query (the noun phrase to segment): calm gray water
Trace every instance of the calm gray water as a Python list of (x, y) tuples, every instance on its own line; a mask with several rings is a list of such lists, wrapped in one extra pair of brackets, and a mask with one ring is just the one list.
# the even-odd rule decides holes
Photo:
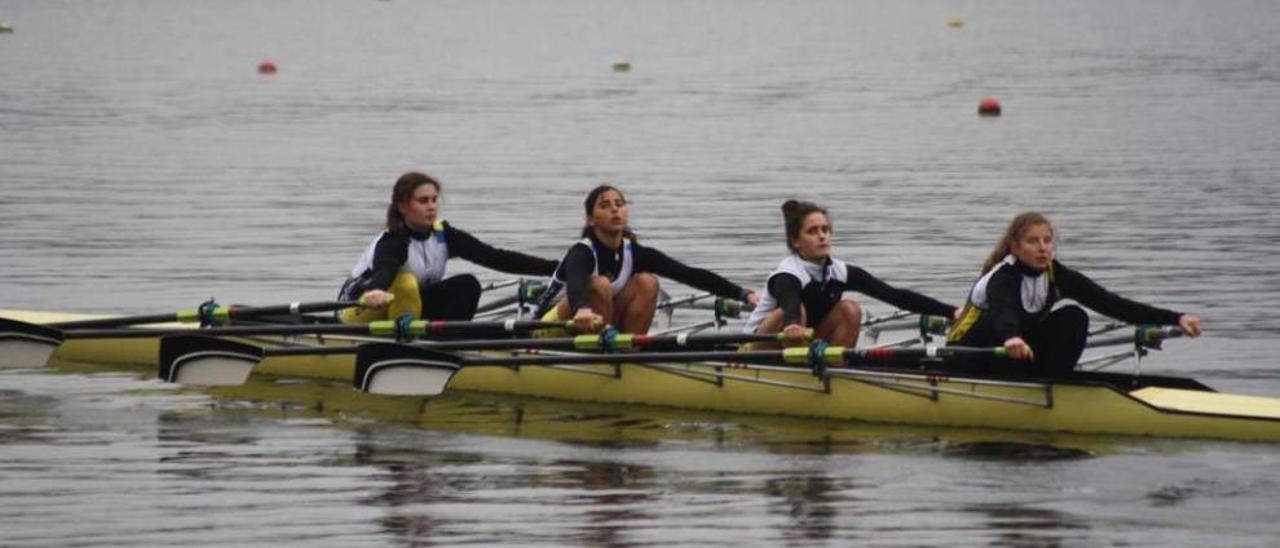
[[(444, 218), (498, 245), (555, 257), (576, 237), (584, 192), (604, 180), (628, 190), (635, 227), (648, 244), (755, 286), (783, 253), (779, 204), (789, 196), (817, 200), (833, 211), (839, 255), (889, 280), (958, 303), (1005, 222), (1021, 209), (1040, 208), (1060, 223), (1063, 259), (1120, 293), (1202, 316), (1209, 334), (1198, 341), (1174, 341), (1143, 370), (1194, 376), (1225, 391), (1279, 396), (1280, 184), (1280, 11), (1269, 1), (974, 2), (736, 1), (284, 1), (0, 0), (0, 20), (16, 29), (0, 38), (0, 307), (133, 313), (186, 309), (206, 299), (255, 304), (327, 299), (379, 224), (389, 185), (406, 169), (425, 169), (445, 182)], [(336, 409), (310, 385), (221, 393), (163, 387), (145, 374), (66, 364), (53, 371), (0, 373), (0, 545), (361, 545), (474, 544), (631, 546), (674, 545), (1280, 545), (1280, 453), (1271, 445), (1033, 436), (894, 428), (455, 395), (405, 410)], [(974, 115), (979, 97), (1000, 98), (1006, 115), (986, 120)], [(280, 67), (275, 76), (260, 76), (254, 67), (268, 57)], [(631, 73), (609, 70), (619, 55), (633, 59)]]

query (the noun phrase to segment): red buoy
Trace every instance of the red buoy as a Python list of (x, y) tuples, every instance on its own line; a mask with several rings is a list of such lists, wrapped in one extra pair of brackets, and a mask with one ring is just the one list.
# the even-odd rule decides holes
[(269, 60), (263, 60), (258, 66), (258, 73), (266, 75), (275, 74), (277, 71), (277, 66), (273, 61)]
[(994, 98), (988, 97), (981, 99), (978, 108), (978, 114), (981, 116), (999, 116), (1002, 110), (999, 101)]

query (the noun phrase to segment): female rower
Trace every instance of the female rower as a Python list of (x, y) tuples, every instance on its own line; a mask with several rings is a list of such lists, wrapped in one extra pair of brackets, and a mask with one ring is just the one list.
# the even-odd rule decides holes
[[(1089, 278), (1059, 262), (1055, 257), (1055, 229), (1046, 217), (1036, 212), (1025, 212), (1014, 218), (984, 264), (981, 276), (974, 285), (960, 319), (948, 335), (948, 343), (969, 346), (1004, 346), (1011, 357), (1033, 361), (1033, 373), (1050, 376), (1067, 374), (1073, 370), (1084, 349), (1088, 332), (1088, 316), (1079, 306), (1069, 305), (1054, 309), (1055, 302), (1067, 297), (1108, 317), (1137, 324), (1178, 325), (1188, 336), (1195, 337), (1201, 333), (1200, 320), (1194, 316), (1157, 308), (1121, 297), (1106, 290)], [(1009, 365), (990, 360), (963, 362), (960, 367), (985, 372), (1008, 371)]]
[(551, 274), (556, 265), (554, 261), (493, 247), (437, 218), (441, 187), (437, 180), (421, 172), (409, 172), (401, 176), (394, 185), (386, 217), (386, 228), (368, 246), (352, 270), (351, 276), (342, 287), (339, 298), (345, 300), (364, 299), (366, 307), (345, 309), (339, 314), (343, 323), (363, 323), (410, 314), (414, 317), (447, 320), (470, 320), (475, 313), (482, 288), (474, 275), (466, 274), (445, 278), (446, 261), (457, 257), (506, 273), (546, 276)]
[[(550, 285), (540, 298), (539, 311), (545, 313), (544, 319), (551, 320), (572, 317), (580, 332), (598, 331), (602, 323), (609, 323), (623, 332), (641, 334), (647, 333), (655, 313), (659, 288), (659, 275), (723, 297), (742, 300), (754, 306), (758, 300), (756, 294), (710, 271), (688, 266), (653, 248), (639, 245), (629, 227), (627, 202), (621, 191), (611, 185), (600, 185), (590, 192), (584, 202), (586, 221), (580, 241), (571, 246), (560, 261)], [(561, 290), (566, 291), (566, 297), (556, 302)]]
[(792, 254), (782, 260), (767, 280), (760, 305), (751, 314), (743, 331), (750, 333), (783, 333), (794, 343), (802, 340), (807, 326), (813, 327), (815, 337), (837, 346), (854, 347), (860, 334), (863, 312), (856, 300), (842, 298), (844, 291), (857, 291), (897, 307), (921, 314), (937, 315), (953, 318), (957, 313), (957, 308), (913, 291), (892, 287), (859, 267), (845, 263), (831, 256), (832, 225), (826, 210), (810, 202), (789, 200), (782, 205), (787, 245)]

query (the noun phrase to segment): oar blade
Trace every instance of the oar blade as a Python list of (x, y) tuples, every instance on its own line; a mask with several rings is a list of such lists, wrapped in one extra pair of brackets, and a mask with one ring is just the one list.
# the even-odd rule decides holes
[(61, 330), (11, 319), (0, 318), (0, 369), (41, 368), (47, 365), (52, 355), (60, 345), (65, 337)]
[(168, 382), (201, 386), (237, 386), (245, 383), (255, 367), (263, 359), (263, 350), (259, 347), (234, 341), (193, 334), (163, 336), (160, 345), (160, 359), (158, 377)]
[(453, 376), (461, 367), (461, 360), (458, 356), (434, 350), (394, 343), (373, 343), (362, 345), (357, 354), (354, 384), (357, 389), (375, 394), (392, 395), (433, 396), (443, 392)]

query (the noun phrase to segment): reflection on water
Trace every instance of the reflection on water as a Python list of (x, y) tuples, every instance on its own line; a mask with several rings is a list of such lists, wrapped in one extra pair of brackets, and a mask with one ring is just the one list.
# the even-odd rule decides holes
[[(1059, 436), (973, 430), (916, 428), (573, 403), (463, 392), (433, 399), (357, 396), (345, 385), (254, 378), (246, 387), (178, 391), (132, 374), (93, 375), (64, 370), (50, 373), (7, 372), (0, 379), (7, 388), (0, 403), (0, 517), (6, 524), (3, 541), (25, 545), (301, 543), (318, 546), (456, 543), (621, 546), (686, 544), (732, 546), (741, 544), (840, 545), (855, 543), (1056, 545), (1125, 542), (1169, 528), (1194, 541), (1197, 526), (1207, 520), (1230, 524), (1245, 544), (1268, 535), (1245, 523), (1265, 523), (1280, 488), (1271, 478), (1270, 449), (1244, 444)], [(1124, 529), (1106, 525), (1119, 506), (1129, 518)], [(1205, 448), (1212, 448), (1224, 467), (1202, 461)], [(67, 511), (97, 517), (66, 524)], [(1185, 521), (1184, 510), (1204, 517)]]

